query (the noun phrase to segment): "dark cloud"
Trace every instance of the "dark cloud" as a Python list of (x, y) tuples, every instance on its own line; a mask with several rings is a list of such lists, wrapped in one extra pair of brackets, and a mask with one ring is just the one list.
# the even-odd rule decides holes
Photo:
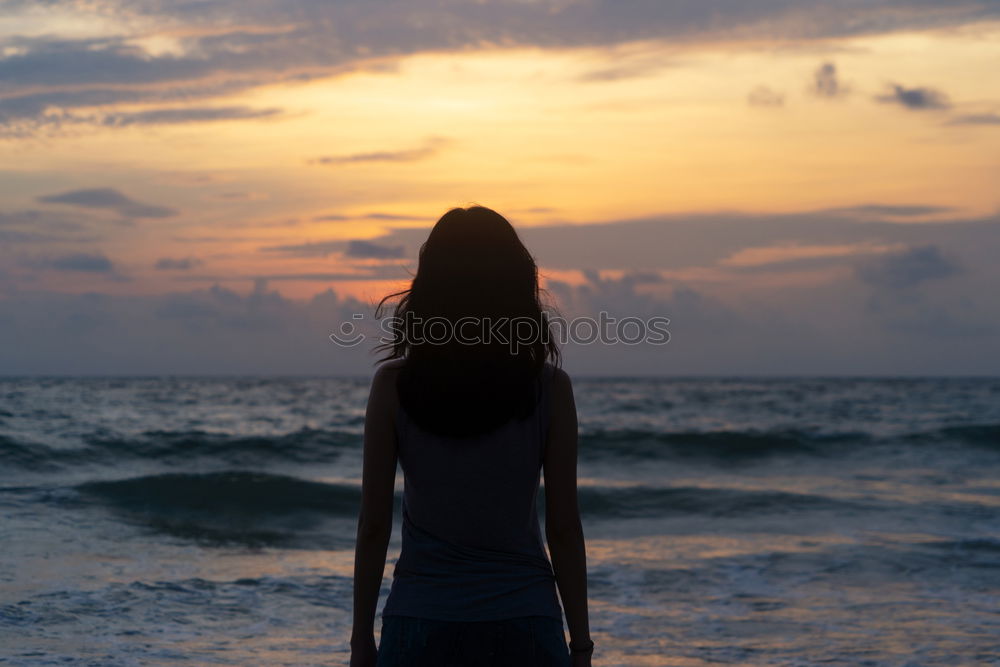
[[(669, 345), (569, 345), (564, 348), (566, 367), (580, 374), (632, 375), (699, 374), (951, 374), (1000, 372), (1000, 303), (994, 297), (999, 220), (909, 224), (869, 222), (814, 213), (791, 216), (729, 216), (628, 221), (594, 225), (566, 225), (523, 228), (526, 245), (543, 258), (593, 267), (582, 281), (548, 281), (549, 295), (562, 316), (595, 318), (602, 310), (615, 318), (668, 317)], [(355, 274), (313, 273), (220, 277), (243, 283), (239, 292), (221, 287), (157, 295), (63, 294), (17, 291), (4, 300), (4, 326), (0, 328), (0, 373), (82, 373), (317, 374), (370, 373), (374, 358), (367, 342), (355, 348), (332, 347), (327, 336), (346, 321), (362, 327), (374, 324), (372, 305), (324, 292), (310, 300), (292, 300), (268, 288), (269, 281), (334, 281), (388, 276), (405, 278), (398, 264), (377, 264)], [(700, 239), (720, 239), (726, 229), (740, 247), (763, 240), (817, 242), (853, 238), (908, 241), (906, 251), (883, 257), (867, 283), (848, 274), (827, 286), (789, 285), (731, 295), (710, 280), (697, 283), (645, 268), (611, 272), (606, 267), (683, 265), (684, 254), (699, 254)], [(387, 237), (412, 249), (426, 238), (427, 230), (406, 229)], [(976, 270), (957, 270), (952, 255)], [(662, 251), (670, 252), (667, 263), (653, 260)], [(199, 278), (183, 272), (178, 281)], [(594, 242), (605, 243), (588, 252)]]
[(86, 88), (60, 89), (20, 94), (10, 94), (0, 99), (0, 137), (14, 138), (30, 136), (42, 131), (57, 132), (62, 129), (87, 125), (112, 127), (139, 124), (155, 124), (205, 122), (224, 119), (227, 113), (235, 119), (265, 117), (280, 113), (281, 109), (246, 109), (242, 107), (207, 107), (194, 110), (194, 114), (189, 115), (174, 109), (154, 108), (139, 112), (77, 111), (82, 107), (111, 107), (121, 104), (152, 103), (181, 103), (201, 97), (210, 97), (249, 87), (249, 83), (190, 82), (182, 88), (153, 89), (141, 87)]
[(1000, 113), (982, 113), (980, 114), (968, 114), (955, 116), (949, 120), (946, 124), (955, 126), (974, 125), (1000, 125)]
[(541, 206), (535, 206), (537, 207), (532, 207), (521, 209), (515, 211), (521, 213), (538, 214), (549, 214), (554, 213), (559, 210), (553, 207)]
[(179, 276), (175, 280), (182, 282), (242, 283), (258, 280), (281, 282), (336, 282), (396, 280), (412, 277), (395, 265), (380, 266), (362, 267), (357, 273), (337, 272), (300, 272), (292, 273), (209, 275), (187, 274)]
[(404, 257), (404, 246), (386, 246), (363, 240), (350, 240), (344, 254), (349, 257), (371, 259), (398, 259)]
[(62, 242), (63, 239), (52, 235), (29, 231), (4, 229), (0, 229), (0, 242), (7, 244), (34, 243), (39, 243)]
[(90, 242), (102, 240), (100, 235), (92, 233), (89, 228), (95, 223), (84, 216), (73, 214), (68, 215), (58, 212), (29, 209), (9, 212), (0, 211), (0, 239), (7, 243), (75, 243)]
[(763, 107), (779, 107), (784, 106), (785, 100), (784, 94), (777, 92), (766, 86), (760, 85), (751, 90), (747, 97), (747, 101), (750, 106)]
[[(784, 245), (811, 246), (921, 246), (960, 247), (964, 257), (970, 252), (1000, 254), (1000, 217), (966, 219), (956, 218), (908, 223), (906, 215), (895, 218), (885, 213), (913, 213), (913, 218), (935, 208), (922, 205), (871, 205), (864, 207), (774, 215), (727, 214), (667, 215), (628, 220), (613, 220), (585, 224), (558, 223), (519, 227), (519, 233), (544, 269), (573, 270), (588, 266), (604, 270), (662, 270), (675, 271), (708, 267), (724, 267), (723, 261), (746, 248), (763, 248)], [(429, 228), (406, 228), (400, 227), (371, 240), (384, 245), (404, 245), (408, 257), (416, 257), (419, 246), (426, 239)], [(993, 261), (984, 258), (975, 265)], [(845, 265), (852, 259), (844, 256)], [(859, 213), (867, 207), (869, 214)]]
[[(0, 331), (0, 373), (7, 374), (257, 374), (370, 374), (374, 359), (370, 342), (353, 347), (338, 347), (328, 338), (344, 321), (367, 327), (374, 322), (370, 305), (340, 296), (329, 290), (307, 300), (291, 300), (267, 288), (266, 282), (258, 282), (249, 294), (220, 287), (156, 295), (66, 294), (39, 292), (14, 293), (5, 302), (4, 313), (10, 317)], [(357, 312), (366, 316), (360, 323), (352, 318)], [(379, 331), (368, 332), (368, 341), (374, 341)]]
[(663, 69), (673, 64), (661, 57), (640, 56), (638, 57), (613, 57), (616, 64), (611, 66), (594, 69), (583, 74), (576, 79), (585, 83), (602, 83), (637, 78), (650, 75)]
[(814, 72), (812, 88), (811, 89), (813, 93), (821, 97), (828, 98), (835, 98), (847, 93), (840, 83), (836, 65), (831, 62), (825, 62)]
[(203, 262), (200, 259), (189, 257), (183, 258), (159, 258), (155, 264), (156, 270), (169, 270), (186, 271), (201, 266)]
[(110, 273), (114, 271), (114, 267), (111, 261), (103, 255), (95, 254), (76, 253), (56, 258), (52, 260), (51, 267), (57, 270), (64, 271), (92, 272), (97, 273)]
[(444, 145), (448, 143), (447, 139), (436, 137), (427, 141), (425, 146), (411, 149), (374, 151), (338, 156), (327, 156), (316, 158), (310, 162), (325, 165), (336, 165), (375, 162), (412, 162), (429, 158), (437, 154)]
[(171, 208), (147, 204), (133, 200), (112, 188), (95, 188), (78, 190), (38, 197), (37, 201), (41, 203), (55, 203), (94, 209), (104, 209), (113, 211), (125, 217), (132, 218), (162, 218), (177, 215), (177, 211)]
[(920, 205), (863, 205), (859, 206), (829, 209), (830, 213), (879, 218), (883, 217), (892, 218), (920, 217), (947, 213), (955, 211), (953, 207), (947, 207)]
[(270, 108), (258, 109), (242, 106), (230, 106), (226, 107), (203, 107), (152, 109), (139, 112), (108, 114), (101, 119), (101, 123), (106, 126), (120, 127), (134, 125), (175, 124), (231, 120), (256, 119), (270, 117), (280, 114), (282, 110), (278, 108)]
[(27, 259), (22, 261), (23, 265), (31, 268), (70, 272), (114, 274), (115, 268), (111, 260), (101, 253), (71, 253), (64, 255), (42, 258)]
[(362, 215), (364, 219), (380, 220), (385, 221), (420, 221), (430, 219), (426, 216), (402, 214), (393, 214), (387, 213), (373, 212)]
[(71, 231), (82, 229), (83, 225), (76, 221), (71, 221), (61, 216), (55, 215), (44, 211), (28, 209), (24, 210), (9, 212), (0, 211), (0, 227), (29, 226), (36, 228), (41, 227), (52, 229)]
[[(267, 193), (251, 191), (228, 191), (209, 195), (212, 199), (231, 202), (242, 201), (255, 201), (268, 199), (269, 195)], [(288, 219), (279, 221), (267, 223), (253, 223), (249, 225), (245, 223), (234, 223), (233, 226), (293, 226), (299, 223), (297, 219)]]
[(265, 280), (270, 281), (294, 281), (317, 282), (335, 282), (395, 279), (400, 278), (401, 274), (395, 272), (390, 274), (376, 270), (359, 273), (328, 272), (298, 273), (266, 274), (259, 277)]
[(369, 220), (392, 221), (425, 221), (430, 219), (426, 216), (404, 214), (396, 214), (375, 212), (355, 215), (350, 215), (332, 214), (314, 217), (313, 221), (346, 221), (366, 219)]
[(928, 281), (944, 279), (961, 273), (961, 268), (953, 260), (946, 257), (936, 245), (926, 245), (912, 248), (873, 259), (861, 264), (857, 268), (857, 275), (864, 283), (874, 286), (895, 289), (908, 289)]
[(312, 242), (274, 246), (267, 246), (259, 249), (263, 252), (270, 252), (299, 257), (325, 257), (331, 254), (342, 252), (346, 246), (346, 242), (340, 239), (328, 241)]
[[(948, 3), (919, 0), (878, 0), (850, 3), (831, 13), (826, 0), (711, 0), (672, 2), (657, 0), (545, 0), (488, 0), (472, 3), (462, 0), (349, 0), (334, 2), (272, 2), (268, 0), (218, 0), (211, 2), (168, 2), (160, 0), (104, 0), (75, 7), (81, 13), (97, 11), (128, 24), (167, 26), (180, 48), (179, 52), (148, 53), (127, 35), (70, 40), (56, 36), (8, 37), (3, 44), (11, 50), (0, 62), (0, 79), (6, 86), (0, 105), (0, 134), (24, 137), (39, 129), (90, 119), (73, 114), (74, 109), (122, 104), (161, 104), (166, 101), (192, 102), (263, 85), (307, 80), (361, 69), (392, 70), (384, 60), (417, 53), (515, 46), (550, 48), (610, 46), (651, 39), (695, 49), (700, 41), (820, 40), (837, 37), (959, 25), (1000, 17), (1000, 4), (978, 0), (957, 0)], [(640, 61), (623, 63), (591, 73), (593, 79), (608, 80), (640, 74), (662, 63)], [(31, 3), (10, 1), (3, 7), (13, 16)], [(828, 77), (817, 83), (822, 94), (829, 94), (837, 80)]]
[(912, 110), (941, 110), (950, 108), (951, 104), (946, 94), (935, 89), (925, 87), (909, 88), (896, 84), (890, 84), (890, 92), (875, 98), (878, 102), (889, 104), (896, 104)]
[(259, 249), (264, 252), (272, 252), (299, 257), (323, 257), (336, 253), (341, 253), (347, 257), (362, 259), (397, 259), (405, 257), (405, 247), (401, 245), (387, 245), (365, 240), (338, 240), (334, 240), (265, 247)]

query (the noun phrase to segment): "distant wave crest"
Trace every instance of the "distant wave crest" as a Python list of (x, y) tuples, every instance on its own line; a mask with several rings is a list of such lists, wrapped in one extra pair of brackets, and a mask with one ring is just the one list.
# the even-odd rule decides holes
[(47, 471), (77, 465), (119, 463), (126, 460), (146, 460), (171, 464), (182, 463), (195, 459), (211, 459), (234, 465), (252, 465), (278, 461), (294, 463), (324, 463), (336, 460), (346, 448), (360, 447), (361, 437), (357, 432), (304, 428), (287, 434), (272, 436), (240, 436), (194, 430), (184, 431), (148, 431), (134, 437), (90, 433), (81, 438), (83, 447), (58, 448), (39, 443), (22, 442), (0, 435), (0, 464), (31, 470)]

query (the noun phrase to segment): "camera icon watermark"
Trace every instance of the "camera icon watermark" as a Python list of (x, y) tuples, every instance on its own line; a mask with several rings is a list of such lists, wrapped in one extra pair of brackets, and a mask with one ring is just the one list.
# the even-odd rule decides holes
[[(428, 344), (435, 345), (457, 344), (464, 345), (500, 344), (508, 346), (513, 354), (521, 347), (554, 341), (558, 344), (590, 345), (594, 344), (613, 345), (665, 345), (670, 341), (669, 318), (656, 316), (644, 319), (637, 317), (617, 318), (602, 310), (596, 317), (578, 317), (568, 320), (559, 316), (546, 317), (544, 322), (532, 317), (464, 317), (453, 320), (442, 317), (422, 318), (409, 313), (402, 317), (389, 317), (378, 320), (379, 344), (390, 344), (402, 338), (412, 345)], [(330, 340), (342, 347), (355, 347), (370, 337), (356, 324), (366, 319), (364, 314), (356, 313), (329, 335)]]

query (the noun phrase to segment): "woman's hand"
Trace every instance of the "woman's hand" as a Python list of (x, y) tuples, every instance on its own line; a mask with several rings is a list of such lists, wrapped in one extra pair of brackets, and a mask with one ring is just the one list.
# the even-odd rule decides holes
[(351, 652), (350, 667), (376, 667), (377, 650), (374, 637), (361, 642), (352, 642), (351, 647)]

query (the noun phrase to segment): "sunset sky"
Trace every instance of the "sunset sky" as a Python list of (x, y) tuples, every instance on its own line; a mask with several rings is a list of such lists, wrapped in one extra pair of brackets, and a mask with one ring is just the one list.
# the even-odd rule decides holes
[(369, 350), (336, 348), (326, 335), (406, 279), (429, 227), (447, 208), (477, 203), (497, 209), (515, 224), (538, 261), (553, 303), (568, 317), (610, 311), (620, 316), (669, 316), (672, 341), (666, 346), (577, 347), (567, 350), (567, 367), (593, 374), (1000, 374), (1000, 2), (903, 0), (281, 0), (0, 0), (0, 373), (364, 373), (372, 368)]

